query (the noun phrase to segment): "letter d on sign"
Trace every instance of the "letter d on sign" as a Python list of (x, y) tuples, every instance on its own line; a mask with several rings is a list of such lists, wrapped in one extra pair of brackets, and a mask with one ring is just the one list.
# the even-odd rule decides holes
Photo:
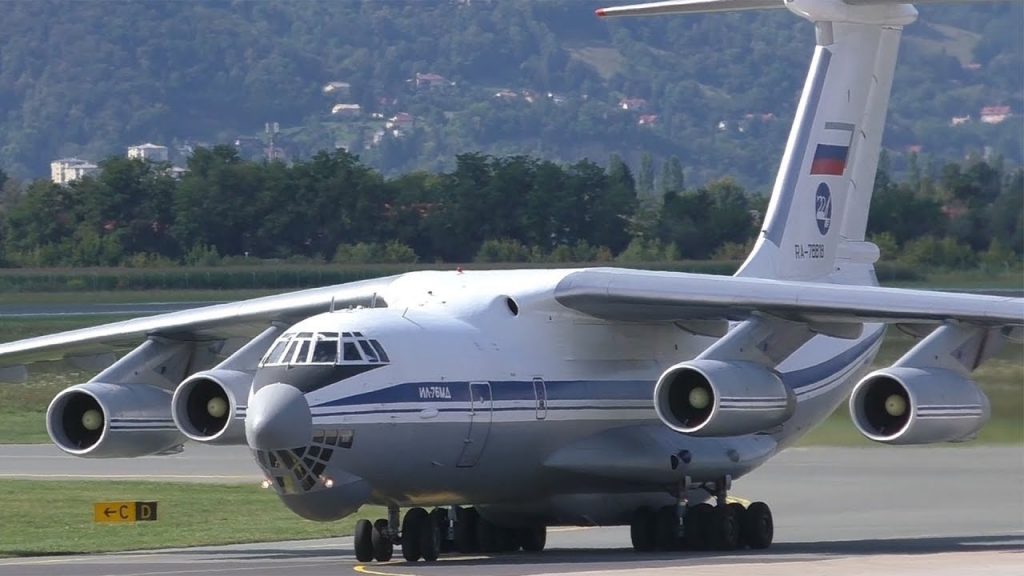
[(136, 502), (136, 521), (157, 521), (157, 502), (153, 501), (151, 502)]

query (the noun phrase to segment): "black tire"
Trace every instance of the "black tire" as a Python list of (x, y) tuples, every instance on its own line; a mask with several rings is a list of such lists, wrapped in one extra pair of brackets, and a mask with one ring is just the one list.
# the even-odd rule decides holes
[(737, 502), (733, 502), (726, 505), (733, 511), (737, 524), (739, 527), (737, 545), (736, 549), (742, 549), (746, 547), (745, 531), (744, 526), (745, 526), (746, 508), (741, 504)]
[(496, 530), (498, 551), (504, 553), (515, 552), (519, 550), (520, 546), (518, 538), (518, 532), (514, 529), (501, 526), (498, 526)]
[(680, 549), (679, 526), (679, 520), (677, 506), (664, 506), (657, 511), (655, 521), (655, 540), (657, 549), (663, 551), (674, 551)]
[(434, 516), (428, 516), (425, 521), (421, 522), (419, 526), (419, 551), (424, 561), (431, 562), (436, 561), (440, 555), (441, 543), (440, 525)]
[(476, 534), (477, 528), (478, 514), (474, 507), (468, 508), (456, 508), (456, 520), (454, 530), (454, 542), (455, 550), (461, 553), (473, 553), (479, 551), (479, 546)]
[(743, 528), (745, 542), (752, 549), (766, 549), (772, 544), (774, 530), (772, 514), (768, 505), (762, 502), (754, 502), (746, 509)]
[(544, 550), (546, 543), (546, 527), (543, 523), (520, 529), (518, 535), (519, 543), (524, 551), (536, 553)]
[(372, 538), (373, 527), (368, 519), (359, 519), (355, 525), (354, 538), (354, 548), (356, 559), (360, 562), (369, 562), (374, 560)]
[(710, 516), (714, 509), (709, 503), (702, 503), (688, 509), (684, 522), (686, 547), (691, 550), (700, 551), (709, 549), (709, 532)]
[(394, 545), (388, 534), (388, 521), (384, 519), (378, 519), (373, 523), (372, 538), (373, 558), (379, 562), (387, 562), (392, 559), (394, 550)]
[(734, 512), (729, 506), (717, 506), (714, 510), (711, 519), (711, 541), (713, 549), (717, 550), (728, 551), (735, 550), (738, 546), (740, 527)]
[(498, 537), (498, 527), (485, 518), (481, 516), (477, 518), (476, 527), (476, 535), (480, 552), (485, 553), (495, 553), (500, 551)]
[(647, 552), (655, 550), (655, 538), (654, 513), (649, 507), (641, 507), (636, 509), (633, 515), (630, 526), (630, 534), (633, 547), (636, 552)]
[(428, 520), (428, 513), (422, 508), (413, 508), (408, 511), (403, 520), (402, 527), (401, 542), (403, 557), (410, 562), (415, 562), (419, 560), (421, 556), (420, 545), (420, 534), (421, 528)]
[(433, 521), (438, 527), (440, 538), (440, 552), (445, 553), (453, 551), (454, 547), (453, 540), (449, 539), (449, 510), (441, 508), (436, 508), (430, 512), (430, 516)]

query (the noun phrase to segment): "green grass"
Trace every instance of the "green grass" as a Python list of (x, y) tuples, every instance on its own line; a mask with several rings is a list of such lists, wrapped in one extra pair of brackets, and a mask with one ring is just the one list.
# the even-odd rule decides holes
[[(0, 556), (20, 556), (101, 552), (315, 538), (350, 535), (357, 519), (384, 517), (384, 509), (366, 506), (358, 513), (336, 522), (320, 523), (303, 520), (286, 508), (272, 491), (250, 486), (140, 482), (82, 481), (37, 481), (3, 480), (0, 484), (0, 503), (5, 521), (0, 522)], [(158, 521), (119, 525), (93, 524), (93, 502), (158, 500)]]

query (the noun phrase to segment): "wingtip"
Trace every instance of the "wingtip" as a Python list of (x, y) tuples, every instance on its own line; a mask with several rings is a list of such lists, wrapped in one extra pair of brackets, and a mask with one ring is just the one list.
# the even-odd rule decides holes
[(595, 15), (600, 18), (602, 18), (606, 16), (606, 9), (604, 8), (600, 8), (595, 10)]

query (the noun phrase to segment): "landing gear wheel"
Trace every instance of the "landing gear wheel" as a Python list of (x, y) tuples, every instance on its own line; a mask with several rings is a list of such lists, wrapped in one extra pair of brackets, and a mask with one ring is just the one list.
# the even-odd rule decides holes
[(649, 507), (641, 507), (636, 509), (631, 520), (630, 531), (631, 539), (633, 547), (636, 552), (646, 552), (653, 551), (656, 545), (655, 538), (654, 512)]
[(440, 554), (441, 542), (440, 526), (436, 519), (436, 516), (428, 515), (424, 521), (420, 522), (419, 527), (419, 551), (424, 561), (431, 562), (436, 561)]
[(518, 539), (524, 551), (529, 552), (541, 552), (545, 548), (546, 542), (546, 526), (543, 524), (540, 524), (520, 529), (518, 535)]
[(698, 551), (709, 549), (709, 531), (710, 517), (715, 510), (709, 503), (702, 503), (688, 509), (684, 522), (686, 545), (688, 549)]
[(498, 552), (514, 552), (518, 551), (520, 546), (517, 532), (513, 529), (499, 526), (496, 531)]
[(733, 502), (726, 505), (732, 510), (736, 520), (736, 523), (739, 528), (736, 549), (742, 549), (746, 547), (745, 532), (744, 527), (745, 525), (746, 509), (743, 505), (737, 502)]
[(655, 541), (657, 549), (663, 551), (674, 551), (680, 549), (679, 526), (679, 520), (677, 506), (664, 506), (659, 509), (655, 516)]
[(401, 540), (402, 552), (403, 556), (407, 561), (412, 562), (419, 560), (422, 555), (420, 548), (420, 533), (424, 525), (430, 521), (427, 512), (422, 508), (413, 508), (408, 511), (403, 519)]
[(436, 508), (430, 512), (430, 518), (438, 527), (440, 539), (440, 552), (445, 553), (453, 551), (453, 542), (449, 537), (449, 510), (442, 508)]
[(498, 537), (498, 527), (483, 517), (478, 517), (476, 524), (476, 535), (480, 551), (484, 553), (494, 553), (500, 551)]
[(394, 545), (388, 533), (388, 521), (385, 519), (378, 519), (373, 523), (372, 536), (371, 538), (373, 551), (373, 558), (379, 562), (388, 562), (393, 558)]
[(457, 508), (454, 531), (454, 542), (455, 550), (461, 553), (470, 553), (477, 552), (479, 548), (476, 535), (477, 531), (477, 524), (479, 517), (475, 508)]
[(712, 547), (716, 550), (730, 551), (736, 549), (738, 544), (740, 528), (733, 510), (727, 505), (725, 506), (719, 506), (715, 508), (711, 517), (711, 539)]
[(743, 532), (745, 541), (751, 549), (766, 549), (772, 544), (774, 530), (772, 514), (768, 505), (763, 502), (754, 502), (748, 507), (744, 516)]
[(372, 539), (373, 528), (369, 520), (365, 519), (359, 519), (355, 525), (354, 540), (354, 547), (356, 558), (359, 562), (369, 562), (374, 559)]

